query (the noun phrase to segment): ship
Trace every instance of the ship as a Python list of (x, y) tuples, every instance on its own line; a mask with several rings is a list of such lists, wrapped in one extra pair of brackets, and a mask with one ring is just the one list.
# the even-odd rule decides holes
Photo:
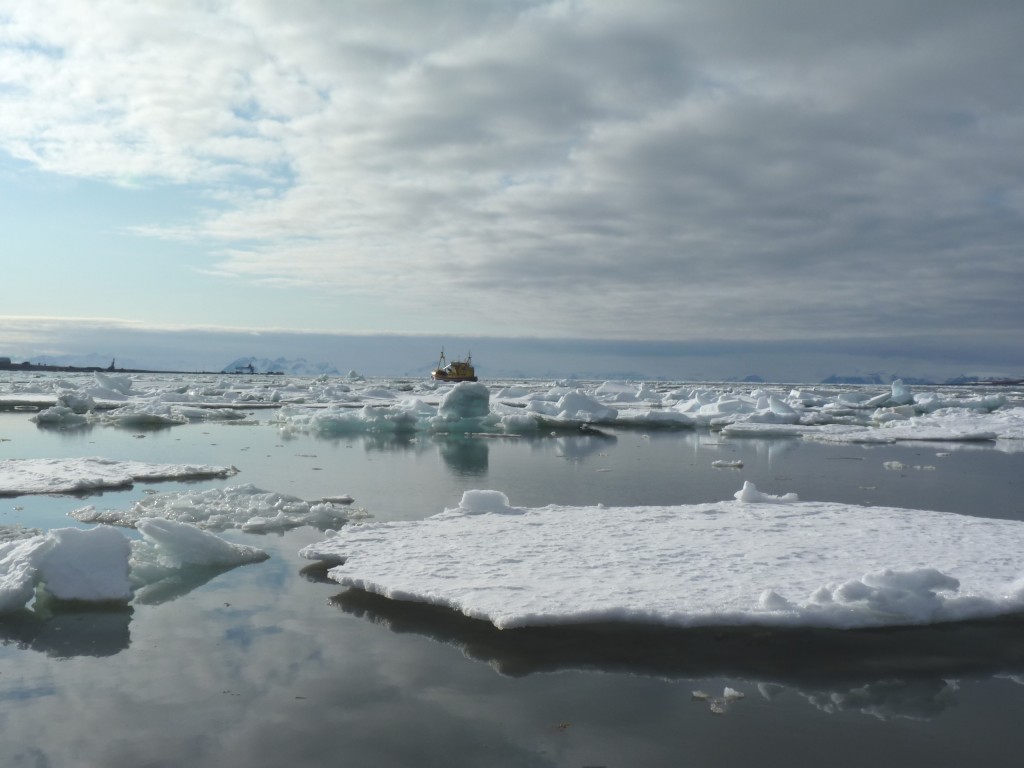
[(472, 362), (472, 355), (468, 354), (465, 360), (455, 360), (447, 362), (443, 347), (437, 367), (431, 373), (431, 378), (436, 381), (451, 382), (461, 382), (465, 381), (474, 382), (478, 381)]

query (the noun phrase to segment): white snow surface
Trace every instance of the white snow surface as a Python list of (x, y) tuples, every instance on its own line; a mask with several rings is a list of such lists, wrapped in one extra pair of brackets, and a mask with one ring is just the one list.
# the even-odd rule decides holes
[(151, 463), (131, 460), (115, 460), (96, 457), (55, 459), (0, 459), (0, 495), (55, 494), (81, 493), (99, 490), (131, 487), (137, 481), (151, 482), (165, 480), (226, 478), (238, 472), (234, 467), (203, 465)]
[(334, 535), (301, 551), (303, 557), (333, 563), (328, 575), (341, 584), (397, 599), (439, 604), (502, 628), (601, 621), (648, 622), (679, 626), (756, 624), (847, 628), (937, 623), (1011, 614), (1024, 609), (1024, 523), (930, 511), (799, 501), (793, 494), (769, 495), (746, 483), (733, 501), (670, 507), (570, 507), (516, 508), (498, 491), (467, 491), (459, 506), (423, 520), (348, 525)]
[(98, 510), (93, 504), (74, 510), (69, 515), (82, 522), (108, 524), (140, 528), (142, 522), (159, 519), (190, 523), (204, 529), (217, 530), (237, 528), (250, 532), (280, 531), (306, 525), (327, 529), (337, 528), (352, 518), (366, 515), (362, 510), (349, 508), (352, 498), (346, 495), (316, 502), (310, 502), (288, 494), (264, 491), (250, 483), (231, 487), (158, 494), (137, 501), (127, 510)]
[(189, 568), (200, 567), (228, 568), (265, 559), (266, 553), (254, 547), (231, 543), (189, 524), (161, 520), (140, 522), (137, 527), (143, 539), (132, 540), (115, 528), (100, 526), (88, 529), (62, 528), (13, 540), (0, 541), (0, 616), (24, 608), (32, 601), (38, 590), (57, 599), (102, 603), (128, 603), (136, 591)]

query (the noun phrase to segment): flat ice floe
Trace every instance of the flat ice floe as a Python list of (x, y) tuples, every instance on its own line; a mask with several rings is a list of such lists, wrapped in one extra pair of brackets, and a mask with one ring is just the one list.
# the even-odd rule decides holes
[(747, 483), (734, 500), (711, 504), (662, 507), (572, 507), (516, 508), (498, 491), (468, 491), (459, 506), (423, 520), (349, 525), (327, 540), (302, 549), (301, 556), (334, 564), (328, 575), (338, 583), (395, 599), (437, 604), (503, 628), (612, 621), (679, 626), (747, 625), (812, 626), (845, 628), (927, 624), (991, 617), (1024, 612), (1024, 523), (930, 511), (798, 501), (792, 494), (771, 497)]
[(238, 472), (234, 467), (203, 465), (151, 463), (129, 460), (119, 460), (91, 457), (56, 459), (0, 459), (0, 496), (40, 494), (65, 494), (82, 493), (106, 489), (128, 488), (138, 481), (152, 482), (166, 480), (184, 480), (225, 478)]
[(352, 499), (347, 495), (312, 502), (287, 494), (264, 491), (251, 484), (154, 495), (136, 502), (127, 510), (99, 510), (93, 505), (71, 511), (70, 515), (81, 522), (100, 523), (138, 528), (142, 521), (161, 519), (190, 523), (205, 529), (220, 530), (235, 528), (258, 533), (283, 530), (308, 525), (323, 529), (338, 528), (350, 519), (366, 515), (361, 509), (349, 509)]

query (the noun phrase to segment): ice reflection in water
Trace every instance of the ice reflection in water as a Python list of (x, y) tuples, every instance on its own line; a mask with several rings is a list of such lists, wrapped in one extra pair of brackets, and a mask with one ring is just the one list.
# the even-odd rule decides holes
[(788, 629), (743, 627), (707, 627), (683, 629), (620, 623), (498, 629), (492, 625), (437, 606), (392, 600), (351, 588), (331, 598), (332, 606), (400, 634), (414, 633), (459, 649), (466, 657), (484, 663), (503, 675), (514, 677), (571, 670), (646, 675), (662, 679), (699, 681), (710, 678), (729, 678), (757, 688), (766, 699), (776, 698), (783, 692), (795, 692), (825, 712), (859, 711), (882, 717), (931, 718), (956, 702), (955, 677), (980, 679), (1024, 673), (1024, 615), (992, 621), (867, 630)]

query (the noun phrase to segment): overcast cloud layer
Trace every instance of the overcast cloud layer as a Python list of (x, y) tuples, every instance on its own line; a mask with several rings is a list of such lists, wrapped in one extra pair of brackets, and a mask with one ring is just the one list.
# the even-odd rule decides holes
[[(356, 330), (669, 340), (791, 340), (948, 334), (957, 343), (984, 338), (1020, 353), (1024, 310), (1024, 88), (1024, 3), (921, 0), (847, 2), (447, 1), (88, 2), (29, 0), (0, 6), (0, 151), (47, 173), (145, 189), (171, 184), (191, 191), (199, 210), (135, 228), (142, 241), (172, 239), (202, 254), (195, 279), (331, 294), (369, 306)], [(328, 331), (330, 319), (299, 318), (297, 326)], [(265, 325), (286, 328), (288, 318), (270, 317)]]

